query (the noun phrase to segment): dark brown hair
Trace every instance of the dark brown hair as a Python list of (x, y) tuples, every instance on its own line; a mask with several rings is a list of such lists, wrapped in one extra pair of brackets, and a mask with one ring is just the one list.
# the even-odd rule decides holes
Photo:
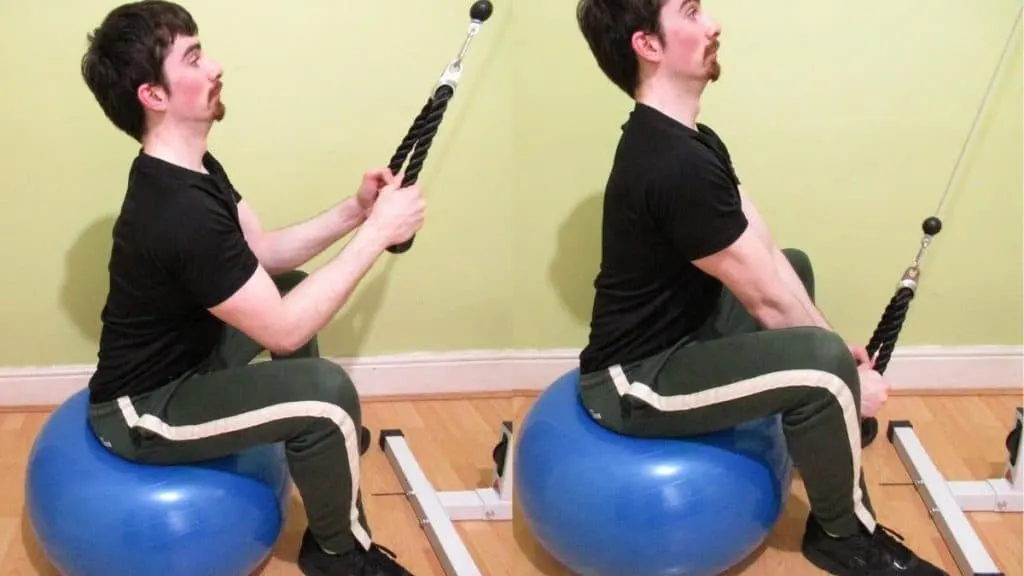
[(118, 128), (140, 142), (145, 132), (145, 115), (137, 94), (138, 87), (149, 82), (167, 88), (163, 71), (164, 61), (177, 36), (194, 36), (198, 34), (198, 26), (188, 11), (178, 4), (164, 0), (142, 0), (117, 6), (105, 18), (99, 26), (87, 35), (88, 47), (80, 63), (83, 79), (108, 119)]
[(639, 66), (636, 55), (631, 45), (631, 36), (637, 31), (653, 33), (663, 40), (659, 17), (661, 9), (668, 0), (579, 0), (576, 12), (578, 26), (600, 69), (612, 82), (629, 96), (634, 97), (637, 86)]

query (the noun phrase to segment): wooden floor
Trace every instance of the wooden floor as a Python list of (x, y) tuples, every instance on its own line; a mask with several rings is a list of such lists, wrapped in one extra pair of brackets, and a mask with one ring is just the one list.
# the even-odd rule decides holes
[[(533, 399), (529, 398), (366, 403), (365, 421), (375, 432), (384, 427), (401, 427), (426, 474), (439, 490), (456, 490), (485, 485), (492, 467), (491, 455), (502, 419), (520, 421)], [(1004, 442), (1013, 408), (1022, 402), (1016, 396), (893, 397), (881, 416), (883, 420), (909, 418), (935, 462), (948, 478), (977, 479), (998, 475), (1006, 456)], [(23, 482), (25, 465), (32, 441), (47, 415), (43, 413), (0, 413), (0, 575), (56, 575), (36, 546), (23, 513)], [(893, 450), (883, 437), (865, 451), (864, 465), (880, 520), (905, 536), (911, 548), (956, 575), (954, 564)], [(364, 458), (364, 489), (366, 510), (377, 540), (397, 553), (400, 559), (416, 576), (444, 576), (403, 495), (385, 458), (375, 445)], [(485, 574), (495, 576), (568, 575), (541, 550), (520, 522), (460, 524), (459, 530)], [(819, 574), (799, 555), (799, 543), (808, 502), (798, 481), (784, 517), (764, 548), (731, 574)], [(1022, 520), (1020, 515), (972, 514), (972, 521), (1006, 575), (1022, 575)], [(300, 502), (295, 496), (285, 533), (262, 574), (266, 576), (298, 575), (294, 560), (305, 523)]]

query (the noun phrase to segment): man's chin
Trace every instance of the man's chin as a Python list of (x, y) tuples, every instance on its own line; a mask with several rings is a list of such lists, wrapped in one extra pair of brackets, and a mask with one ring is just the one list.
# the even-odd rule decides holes
[(716, 82), (720, 77), (722, 72), (720, 63), (719, 63), (716, 58), (709, 63), (708, 68), (708, 78), (710, 82)]

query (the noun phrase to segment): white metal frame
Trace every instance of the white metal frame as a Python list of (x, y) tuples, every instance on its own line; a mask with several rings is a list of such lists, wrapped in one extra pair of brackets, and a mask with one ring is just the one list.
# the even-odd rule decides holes
[(488, 487), (461, 491), (437, 491), (430, 483), (411, 450), (400, 429), (381, 430), (379, 445), (388, 458), (417, 517), (447, 576), (481, 576), (482, 573), (456, 530), (454, 521), (511, 521), (513, 512), (512, 422), (503, 422), (500, 439), (494, 451), (495, 470), (492, 482)]
[[(964, 512), (990, 512), (1021, 513), (1024, 508), (1024, 466), (1020, 460), (1024, 455), (1024, 440), (1019, 432), (1015, 443), (1007, 446), (1008, 455), (1003, 475), (999, 477), (972, 481), (950, 481), (945, 478), (931, 459), (908, 421), (894, 421), (889, 424), (887, 437), (895, 448), (962, 574), (966, 576), (993, 576), (1002, 574)], [(1024, 409), (1017, 407), (1013, 430), (1021, 427), (1024, 422)]]

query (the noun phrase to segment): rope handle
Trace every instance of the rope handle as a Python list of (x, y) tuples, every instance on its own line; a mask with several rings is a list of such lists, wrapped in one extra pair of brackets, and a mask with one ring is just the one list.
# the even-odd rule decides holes
[[(942, 227), (942, 223), (938, 216), (942, 209), (960, 168), (961, 161), (974, 134), (982, 113), (985, 109), (998, 74), (1007, 55), (1017, 28), (1021, 23), (1024, 5), (1018, 11), (999, 57), (974, 116), (951, 171), (934, 216), (927, 218), (922, 225), (924, 234), (918, 254), (913, 263), (905, 272), (899, 286), (885, 310), (866, 348), (869, 356), (876, 359), (874, 365), (877, 372), (884, 373), (907, 315), (910, 303), (915, 295), (920, 272), (919, 267), (922, 256), (934, 236), (938, 234)], [(878, 420), (874, 417), (862, 418), (861, 425), (862, 446), (866, 446), (873, 441), (878, 431)]]
[[(481, 26), (492, 14), (493, 6), (489, 0), (479, 0), (470, 7), (470, 23), (466, 38), (459, 53), (444, 69), (432, 93), (412, 124), (391, 158), (388, 165), (393, 174), (398, 174), (408, 157), (409, 163), (402, 180), (401, 187), (406, 187), (415, 184), (422, 169), (431, 145), (446, 111), (448, 104), (453, 97), (462, 73), (462, 62), (468, 49), (469, 43), (478, 32)], [(395, 254), (404, 253), (412, 247), (415, 235), (405, 242), (387, 247), (388, 252)]]

